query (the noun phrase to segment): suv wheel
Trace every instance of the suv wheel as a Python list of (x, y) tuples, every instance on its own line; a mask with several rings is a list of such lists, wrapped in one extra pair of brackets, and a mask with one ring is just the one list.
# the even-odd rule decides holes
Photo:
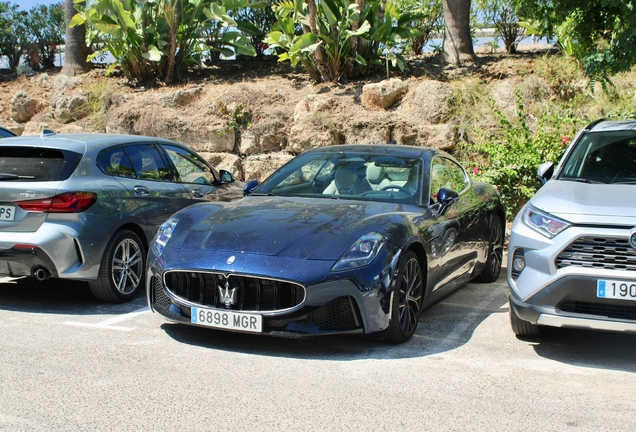
[(89, 282), (90, 289), (95, 297), (102, 302), (119, 303), (132, 300), (143, 285), (144, 275), (145, 252), (140, 238), (133, 232), (129, 230), (122, 230), (117, 232), (109, 242), (103, 255), (97, 280)]

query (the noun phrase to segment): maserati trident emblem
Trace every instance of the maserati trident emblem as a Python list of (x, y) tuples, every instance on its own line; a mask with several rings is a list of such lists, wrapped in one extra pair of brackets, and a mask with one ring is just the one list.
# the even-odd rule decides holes
[(232, 256), (228, 258), (227, 263), (229, 265), (231, 265), (235, 260), (235, 256)]
[(229, 309), (231, 305), (235, 304), (236, 300), (236, 287), (231, 289), (230, 286), (229, 279), (226, 279), (225, 285), (224, 287), (220, 286), (218, 287), (220, 295), (220, 301), (225, 304), (225, 308)]

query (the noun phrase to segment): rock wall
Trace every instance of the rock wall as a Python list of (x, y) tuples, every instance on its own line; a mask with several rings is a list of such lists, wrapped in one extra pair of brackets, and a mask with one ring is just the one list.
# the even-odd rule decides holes
[[(457, 142), (456, 124), (453, 119), (453, 89), (448, 83), (427, 79), (393, 79), (370, 84), (353, 84), (346, 86), (314, 85), (284, 85), (259, 82), (221, 85), (210, 82), (177, 88), (163, 88), (139, 91), (123, 86), (100, 99), (101, 112), (95, 113), (88, 101), (96, 99), (81, 81), (58, 83), (57, 78), (40, 76), (37, 83), (52, 88), (50, 100), (41, 100), (22, 89), (10, 102), (14, 125), (6, 125), (26, 134), (39, 133), (43, 127), (60, 132), (99, 131), (114, 133), (158, 136), (187, 144), (217, 167), (229, 170), (240, 180), (263, 179), (293, 156), (312, 148), (340, 144), (366, 143), (370, 144), (393, 143), (451, 150)], [(248, 109), (251, 116), (248, 122), (238, 123), (236, 115)], [(500, 100), (509, 100), (502, 93), (503, 86), (499, 86), (497, 95)]]

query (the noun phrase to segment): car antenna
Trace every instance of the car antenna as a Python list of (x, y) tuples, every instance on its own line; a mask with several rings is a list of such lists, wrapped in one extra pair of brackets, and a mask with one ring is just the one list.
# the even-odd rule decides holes
[(43, 138), (47, 136), (55, 135), (55, 132), (49, 129), (43, 129), (41, 133), (40, 137)]

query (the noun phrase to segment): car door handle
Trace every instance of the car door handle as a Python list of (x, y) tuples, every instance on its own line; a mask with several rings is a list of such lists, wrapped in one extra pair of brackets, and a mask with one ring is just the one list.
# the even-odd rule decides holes
[(137, 195), (146, 196), (150, 194), (150, 192), (148, 188), (144, 186), (135, 186), (133, 189), (134, 191)]
[(190, 190), (192, 194), (195, 198), (202, 198), (206, 195), (200, 190), (198, 189), (192, 189)]

